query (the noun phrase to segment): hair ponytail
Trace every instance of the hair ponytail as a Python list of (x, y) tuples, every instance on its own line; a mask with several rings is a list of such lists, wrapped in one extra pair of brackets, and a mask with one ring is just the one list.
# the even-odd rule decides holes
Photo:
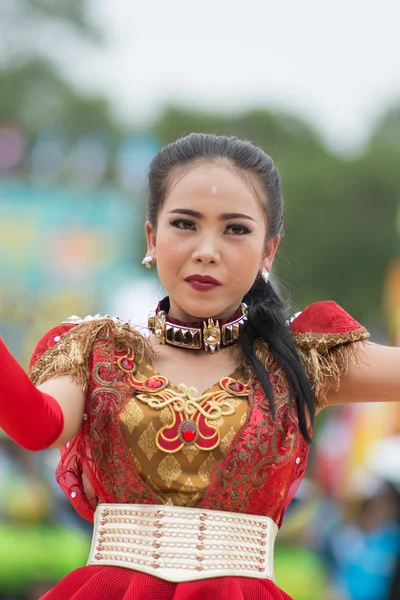
[(248, 318), (242, 333), (240, 341), (245, 357), (259, 380), (266, 395), (273, 416), (275, 416), (275, 408), (273, 391), (267, 367), (258, 358), (255, 351), (255, 342), (259, 339), (266, 343), (270, 352), (284, 369), (288, 379), (290, 400), (296, 402), (298, 413), (300, 431), (306, 441), (312, 442), (308, 431), (307, 410), (311, 425), (314, 421), (315, 413), (315, 401), (311, 386), (304, 372), (293, 340), (288, 327), (288, 306), (279, 295), (271, 280), (267, 284), (259, 277), (243, 300), (248, 306)]

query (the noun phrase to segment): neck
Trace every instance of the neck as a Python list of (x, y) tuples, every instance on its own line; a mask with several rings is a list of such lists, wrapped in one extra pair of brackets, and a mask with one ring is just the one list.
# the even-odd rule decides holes
[[(241, 304), (239, 303), (230, 306), (218, 314), (205, 314), (199, 315), (185, 312), (177, 303), (167, 297), (161, 301), (162, 308), (167, 314), (169, 319), (173, 319), (182, 323), (196, 323), (200, 325), (204, 321), (208, 321), (209, 318), (223, 322), (229, 319), (239, 311)], [(202, 306), (202, 310), (204, 311), (204, 306)]]

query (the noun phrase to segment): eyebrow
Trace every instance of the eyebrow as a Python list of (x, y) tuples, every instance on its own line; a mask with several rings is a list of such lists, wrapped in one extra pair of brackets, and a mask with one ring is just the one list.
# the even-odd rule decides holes
[[(204, 214), (200, 213), (200, 212), (189, 209), (175, 209), (168, 212), (174, 214), (182, 214), (194, 217), (198, 219), (204, 219)], [(224, 213), (219, 215), (218, 220), (223, 221), (236, 218), (242, 218), (250, 220), (255, 221), (255, 219), (248, 215), (240, 213)]]

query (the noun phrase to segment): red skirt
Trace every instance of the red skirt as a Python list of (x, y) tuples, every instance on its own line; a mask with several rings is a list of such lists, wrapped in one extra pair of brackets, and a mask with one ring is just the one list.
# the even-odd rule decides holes
[(73, 571), (59, 582), (53, 589), (43, 596), (41, 600), (206, 600), (293, 600), (287, 594), (279, 589), (271, 580), (240, 577), (221, 577), (181, 583), (173, 583), (162, 580), (150, 575), (124, 568), (108, 566), (85, 566)]

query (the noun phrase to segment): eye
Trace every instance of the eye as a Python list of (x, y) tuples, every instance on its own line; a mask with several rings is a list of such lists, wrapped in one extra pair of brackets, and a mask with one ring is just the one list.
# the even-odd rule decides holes
[(239, 236), (244, 235), (251, 233), (251, 230), (245, 225), (237, 223), (233, 224), (231, 224), (227, 226), (226, 231), (227, 231), (229, 235)]
[(192, 221), (185, 219), (179, 219), (171, 222), (172, 226), (178, 229), (187, 230), (192, 230), (196, 227)]

